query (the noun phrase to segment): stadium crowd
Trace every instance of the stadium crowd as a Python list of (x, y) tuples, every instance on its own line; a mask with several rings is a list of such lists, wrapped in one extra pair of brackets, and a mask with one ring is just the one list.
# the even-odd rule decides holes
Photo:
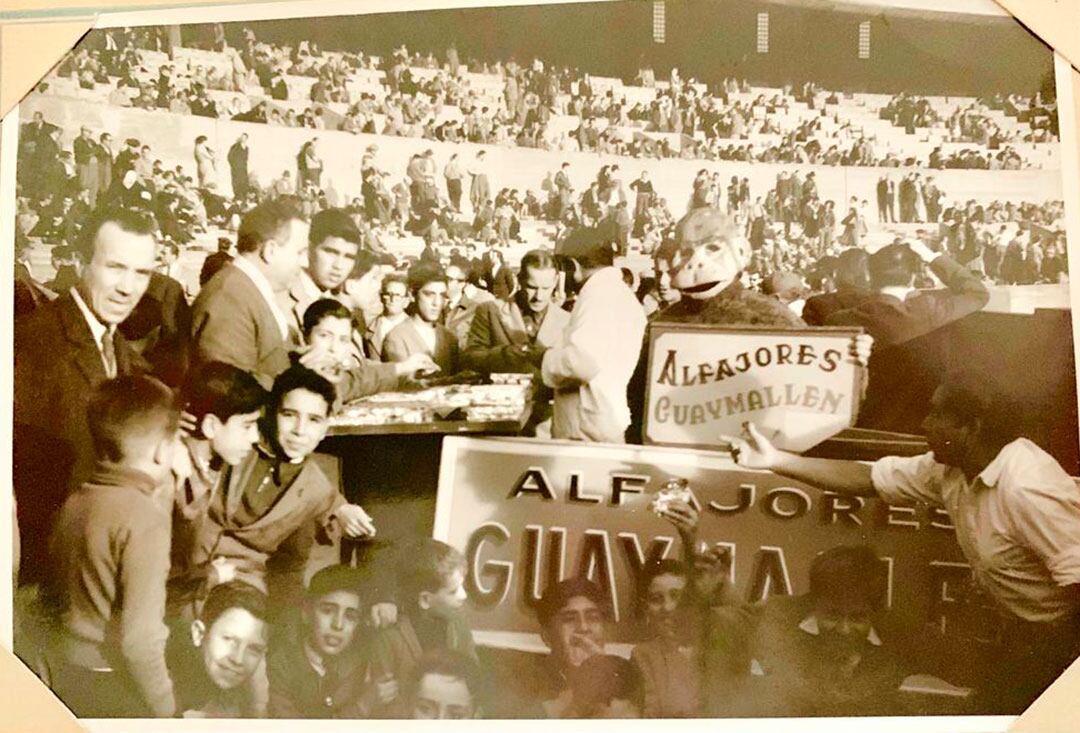
[[(562, 164), (535, 192), (500, 189), (483, 153), (438, 167), (430, 151), (417, 152), (402, 171), (384, 171), (375, 146), (364, 154), (362, 196), (346, 202), (325, 185), (317, 137), (297, 151), (297, 166), (266, 186), (247, 174), (253, 140), (238, 138), (226, 154), (234, 198), (211, 187), (218, 158), (204, 137), (193, 141), (195, 176), (155, 158), (152, 144), (132, 138), (116, 153), (109, 131), (82, 129), (70, 152), (60, 148), (61, 129), (39, 115), (22, 126), (19, 137), (14, 402), (18, 582), (38, 593), (19, 607), (16, 637), (21, 655), (79, 717), (175, 717), (385, 718), (786, 716), (1020, 712), (1080, 651), (1080, 504), (1073, 481), (1055, 459), (1020, 433), (1017, 409), (975, 370), (945, 375), (923, 340), (987, 305), (990, 283), (1060, 282), (1067, 276), (1061, 203), (955, 202), (918, 172), (882, 176), (875, 222), (867, 199), (821, 200), (813, 171), (783, 170), (767, 192), (702, 168), (688, 202), (667, 201), (646, 172), (627, 184), (611, 162), (579, 194)], [(614, 615), (602, 586), (580, 576), (549, 583), (534, 611), (546, 654), (526, 654), (479, 646), (464, 616), (470, 570), (460, 549), (432, 539), (401, 538), (381, 549), (368, 511), (347, 499), (337, 459), (318, 451), (334, 413), (355, 398), (415, 387), (429, 376), (526, 372), (537, 386), (530, 436), (609, 443), (641, 440), (645, 327), (651, 322), (803, 328), (821, 325), (862, 327), (846, 356), (869, 370), (859, 427), (925, 434), (932, 453), (865, 463), (808, 458), (778, 450), (752, 425), (727, 440), (740, 467), (769, 470), (839, 494), (942, 504), (983, 595), (995, 603), (998, 635), (976, 648), (927, 628), (892, 629), (883, 564), (868, 545), (838, 546), (813, 558), (804, 594), (748, 603), (731, 587), (730, 555), (698, 542), (699, 509), (678, 497), (659, 510), (680, 539), (665, 560), (645, 562), (636, 580), (638, 614), (617, 636), (634, 638), (630, 655), (612, 654)], [(178, 94), (171, 70), (138, 93), (157, 109), (187, 104), (217, 84), (278, 88), (279, 70), (314, 75), (330, 103), (347, 87), (348, 69), (372, 67), (366, 56), (321, 58), (315, 45), (275, 50), (247, 35), (232, 81), (194, 72), (189, 92)], [(589, 91), (586, 75), (561, 77), (536, 66), (505, 72), (503, 115), (489, 132), (540, 125), (548, 100), (570, 81), (583, 128), (618, 101)], [(662, 102), (616, 113), (658, 115), (648, 123), (710, 133), (742, 117), (673, 75)], [(177, 42), (167, 31), (124, 31), (71, 63), (76, 77), (135, 76), (140, 47), (167, 53)], [(401, 51), (388, 60), (389, 105), (414, 103), (412, 68), (439, 64)], [(916, 673), (972, 688), (968, 696), (912, 696), (903, 686)], [(355, 567), (329, 560), (305, 582), (312, 563), (345, 539), (371, 548)], [(177, 280), (178, 257), (218, 237), (194, 284)], [(866, 246), (871, 232), (898, 223), (925, 227), (874, 250)], [(39, 284), (28, 266), (43, 244), (50, 245), (55, 277)], [(547, 228), (544, 242), (508, 259), (537, 221)], [(401, 257), (395, 245), (407, 234), (424, 240), (419, 257)], [(633, 252), (646, 258), (644, 273), (620, 259)], [(225, 50), (224, 33), (215, 31), (209, 47)]]
[[(1008, 143), (1056, 141), (1054, 103), (1012, 97), (973, 103), (942, 121), (928, 100), (899, 95), (880, 109), (879, 115), (910, 132), (938, 125), (952, 142), (970, 142), (970, 147), (946, 151), (939, 147), (926, 156), (905, 140), (884, 139), (847, 114), (837, 93), (823, 91), (810, 84), (754, 95), (745, 80), (725, 79), (710, 87), (693, 79), (681, 79), (677, 67), (660, 87), (652, 70), (644, 67), (636, 80), (641, 87), (611, 87), (577, 68), (554, 68), (537, 59), (528, 67), (512, 61), (462, 63), (452, 45), (445, 53), (445, 63), (401, 47), (382, 60), (356, 51), (330, 53), (305, 40), (294, 47), (259, 42), (248, 28), (238, 48), (229, 47), (217, 30), (205, 49), (217, 58), (173, 60), (179, 40), (170, 41), (166, 32), (144, 33), (122, 29), (107, 31), (63, 61), (56, 77), (73, 79), (83, 90), (105, 85), (109, 104), (277, 125), (539, 148), (564, 152), (587, 151), (636, 157), (797, 163), (814, 165), (1002, 169), (1035, 167)], [(1015, 124), (986, 119), (990, 104), (1016, 119)], [(470, 81), (476, 73), (495, 81), (494, 85)], [(169, 55), (150, 63), (147, 52)]]

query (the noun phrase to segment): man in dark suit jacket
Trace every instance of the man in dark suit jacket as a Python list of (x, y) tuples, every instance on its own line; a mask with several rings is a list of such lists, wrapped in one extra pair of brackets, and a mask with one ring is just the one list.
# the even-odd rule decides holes
[(513, 372), (540, 372), (538, 367), (544, 351), (559, 341), (570, 317), (568, 312), (551, 304), (558, 278), (558, 270), (549, 252), (542, 250), (532, 250), (523, 257), (519, 274), (520, 289), (509, 299), (488, 301), (477, 306), (469, 333), (467, 347), (461, 357), (462, 367), (484, 373)]
[[(834, 313), (824, 320), (827, 326), (861, 326), (874, 340), (874, 349), (869, 362), (869, 383), (859, 416), (857, 427), (903, 433), (919, 433), (921, 422), (928, 412), (932, 395), (947, 367), (947, 345), (943, 328), (983, 308), (989, 300), (989, 293), (977, 274), (959, 264), (948, 255), (932, 251), (917, 239), (904, 244), (891, 244), (879, 250), (869, 260), (871, 284), (876, 292), (854, 307)], [(920, 259), (945, 285), (946, 289), (919, 291), (913, 289), (914, 279), (921, 267)]]
[(855, 307), (864, 300), (872, 295), (868, 266), (869, 254), (863, 249), (849, 248), (840, 253), (834, 268), (833, 277), (836, 288), (834, 291), (813, 296), (806, 300), (802, 313), (803, 320), (810, 326), (823, 326), (833, 313)]
[(140, 213), (120, 210), (101, 210), (86, 223), (80, 236), (86, 262), (77, 285), (15, 323), (14, 423), (14, 487), (17, 499), (22, 547), (22, 581), (31, 582), (42, 579), (48, 568), (45, 544), (55, 512), (63, 502), (70, 487), (83, 483), (93, 469), (95, 459), (86, 414), (89, 397), (94, 388), (106, 379), (145, 370), (146, 364), (134, 353), (117, 327), (131, 314), (147, 288), (157, 258), (153, 219)]
[(182, 383), (187, 369), (191, 320), (191, 309), (185, 296), (183, 285), (168, 275), (156, 271), (152, 274), (148, 288), (131, 316), (122, 324), (121, 329), (128, 341), (150, 364), (154, 375), (169, 386), (176, 387)]
[(247, 143), (248, 135), (244, 132), (230, 148), (227, 156), (230, 169), (233, 193), (234, 199), (239, 200), (246, 198), (250, 187), (250, 180), (248, 166), (249, 149)]

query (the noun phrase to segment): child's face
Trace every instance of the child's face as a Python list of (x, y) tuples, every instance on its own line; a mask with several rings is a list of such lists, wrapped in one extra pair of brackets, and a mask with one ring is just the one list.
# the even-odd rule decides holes
[(304, 389), (296, 389), (284, 395), (275, 415), (276, 434), (278, 443), (282, 451), (290, 460), (298, 460), (304, 458), (315, 450), (325, 435), (328, 428), (329, 406), (323, 396)]
[(421, 594), (421, 603), (430, 611), (440, 616), (451, 616), (462, 608), (467, 597), (467, 593), (464, 587), (465, 573), (461, 570), (455, 570), (442, 588), (434, 592), (425, 592)]
[(329, 316), (324, 318), (313, 327), (309, 335), (309, 344), (314, 348), (322, 350), (337, 358), (338, 362), (344, 363), (352, 353), (353, 344), (352, 339), (352, 325), (350, 320), (343, 318)]
[(258, 423), (261, 411), (256, 411), (251, 413), (234, 415), (223, 422), (216, 416), (208, 415), (204, 422), (203, 432), (210, 440), (213, 452), (222, 458), (226, 464), (233, 466), (239, 465), (259, 440)]
[(309, 608), (305, 609), (305, 621), (309, 630), (309, 641), (314, 649), (323, 656), (335, 656), (341, 653), (351, 645), (362, 618), (361, 601), (357, 594), (346, 590), (341, 590), (325, 594), (317, 599)]
[(675, 636), (679, 630), (679, 617), (680, 603), (686, 583), (686, 577), (681, 575), (666, 573), (655, 577), (650, 582), (645, 600), (646, 617), (650, 627), (663, 636)]
[(474, 717), (474, 703), (467, 684), (464, 680), (444, 674), (428, 673), (419, 682), (413, 707), (413, 719), (437, 720), (450, 719), (469, 719)]

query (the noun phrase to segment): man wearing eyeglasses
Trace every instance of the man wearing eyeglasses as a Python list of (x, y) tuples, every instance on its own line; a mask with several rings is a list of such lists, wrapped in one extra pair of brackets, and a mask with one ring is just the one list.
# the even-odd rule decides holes
[(405, 277), (399, 274), (390, 274), (383, 279), (380, 294), (383, 309), (381, 314), (375, 318), (367, 330), (364, 337), (364, 343), (366, 354), (370, 359), (381, 361), (383, 343), (388, 333), (406, 320), (408, 316), (405, 310), (409, 302), (408, 287)]

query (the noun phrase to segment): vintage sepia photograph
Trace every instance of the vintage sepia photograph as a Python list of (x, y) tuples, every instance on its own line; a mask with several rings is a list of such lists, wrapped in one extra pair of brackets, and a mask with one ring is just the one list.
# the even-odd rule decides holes
[(989, 0), (601, 0), (376, 12), (275, 18), (234, 9), (226, 22), (98, 22), (20, 103), (5, 154), (16, 156), (13, 186), (0, 191), (0, 205), (15, 222), (13, 453), (14, 652), (77, 718), (416, 719), (804, 718), (1020, 715), (1080, 654), (1080, 444), (1068, 250), (1080, 213), (1061, 139), (1077, 147), (1067, 110), (1076, 93), (1050, 47)]

